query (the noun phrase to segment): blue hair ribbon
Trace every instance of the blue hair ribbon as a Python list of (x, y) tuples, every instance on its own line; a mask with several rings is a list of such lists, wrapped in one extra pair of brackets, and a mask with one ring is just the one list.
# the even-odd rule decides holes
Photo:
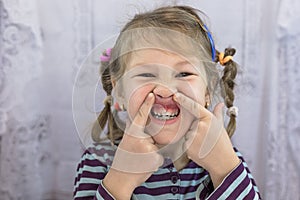
[(212, 36), (209, 30), (205, 24), (204, 23), (204, 27), (207, 34), (207, 36), (209, 39), (211, 47), (212, 59), (212, 61), (215, 61), (216, 53), (214, 41)]

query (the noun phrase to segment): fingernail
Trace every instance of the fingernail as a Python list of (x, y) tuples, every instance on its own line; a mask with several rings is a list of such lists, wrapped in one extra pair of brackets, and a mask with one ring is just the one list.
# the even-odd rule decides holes
[(149, 93), (147, 97), (148, 100), (152, 100), (154, 98), (154, 94), (153, 93)]
[(224, 114), (225, 110), (225, 104), (222, 102), (220, 106), (221, 106), (222, 113)]
[(173, 95), (173, 98), (176, 102), (178, 99), (178, 94), (176, 93)]

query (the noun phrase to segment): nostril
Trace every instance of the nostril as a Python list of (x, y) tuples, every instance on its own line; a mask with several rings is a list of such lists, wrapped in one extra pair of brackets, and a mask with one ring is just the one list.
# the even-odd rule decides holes
[(173, 89), (164, 86), (158, 85), (160, 86), (155, 87), (152, 92), (155, 94), (156, 98), (161, 98), (165, 99), (172, 98), (172, 97), (176, 91), (172, 88)]
[(172, 98), (173, 94), (169, 95), (153, 94), (155, 95), (155, 98), (161, 99), (165, 99)]
[(156, 94), (154, 92), (155, 97), (157, 101), (164, 100), (169, 100), (173, 99), (173, 95), (175, 94), (166, 95)]
[(164, 98), (162, 95), (156, 94), (155, 93), (156, 98)]

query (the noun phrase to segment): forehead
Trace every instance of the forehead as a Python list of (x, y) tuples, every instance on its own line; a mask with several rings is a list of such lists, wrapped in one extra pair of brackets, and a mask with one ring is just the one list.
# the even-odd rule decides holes
[(190, 61), (190, 58), (196, 58), (203, 61), (211, 61), (211, 57), (208, 53), (207, 49), (202, 44), (199, 40), (195, 40), (187, 35), (183, 33), (177, 31), (164, 28), (158, 28), (150, 27), (148, 28), (139, 28), (127, 30), (121, 34), (117, 41), (116, 45), (117, 53), (113, 55), (113, 59), (121, 58), (120, 63), (123, 67), (134, 66), (129, 62), (134, 62), (133, 58), (134, 59), (144, 60), (147, 59), (151, 62), (155, 61), (159, 62), (163, 64), (163, 60), (158, 58), (163, 58), (170, 57), (188, 60)]
[(141, 49), (143, 50), (138, 50), (131, 53), (131, 58), (127, 64), (127, 70), (139, 66), (151, 64), (155, 64), (168, 66), (173, 67), (185, 66), (189, 65), (190, 66), (199, 65), (199, 61), (197, 65), (195, 58), (187, 58), (177, 54), (173, 52), (168, 51), (159, 49)]

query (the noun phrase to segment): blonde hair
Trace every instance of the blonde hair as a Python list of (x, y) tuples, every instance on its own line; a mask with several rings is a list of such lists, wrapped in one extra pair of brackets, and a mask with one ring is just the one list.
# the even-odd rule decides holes
[[(159, 32), (155, 31), (155, 28), (173, 30), (191, 38), (201, 46), (203, 56), (207, 57), (211, 59), (211, 44), (207, 34), (204, 23), (198, 15), (197, 13), (202, 13), (198, 10), (187, 6), (166, 6), (154, 10), (150, 12), (135, 15), (133, 19), (126, 24), (122, 30), (112, 50), (111, 58), (110, 62), (101, 62), (101, 68), (100, 72), (102, 81), (103, 88), (108, 96), (112, 95), (112, 88), (113, 90), (112, 80), (118, 80), (124, 73), (126, 68), (126, 64), (130, 56), (126, 48), (131, 48), (138, 43), (137, 40), (143, 38), (144, 42), (149, 42), (147, 37), (156, 38), (158, 43), (162, 42), (169, 47), (171, 43), (176, 48), (183, 48), (181, 44), (177, 44), (178, 40), (174, 41), (174, 37), (163, 38), (153, 36), (153, 34), (159, 34)], [(112, 143), (122, 138), (123, 132), (119, 127), (117, 122), (119, 117), (111, 110), (111, 101), (106, 101), (105, 106), (94, 125), (92, 131), (92, 139), (96, 142), (101, 141), (100, 136), (107, 124), (108, 132), (108, 137)], [(237, 73), (237, 64), (231, 60), (224, 65), (223, 75), (220, 81), (221, 91), (221, 95), (224, 99), (225, 105), (229, 108), (233, 106), (234, 98), (234, 94), (233, 90), (235, 85), (234, 80)], [(231, 115), (226, 129), (229, 136), (232, 136), (236, 128), (236, 115)], [(216, 62), (218, 62), (219, 51), (217, 51), (216, 57), (210, 66), (205, 68), (212, 68), (207, 71), (206, 76), (210, 76), (210, 72), (216, 72)], [(235, 53), (235, 49), (231, 48), (227, 48), (224, 52), (225, 56), (233, 56)], [(213, 88), (217, 83), (212, 80), (208, 82), (208, 88)], [(154, 28), (154, 30), (150, 34), (142, 30), (144, 28)], [(194, 48), (192, 52), (198, 52)], [(166, 44), (168, 40), (170, 44)], [(102, 53), (106, 56), (106, 52)], [(135, 33), (130, 33), (131, 30)], [(213, 67), (215, 70), (211, 70)], [(140, 29), (137, 31), (133, 30)]]

